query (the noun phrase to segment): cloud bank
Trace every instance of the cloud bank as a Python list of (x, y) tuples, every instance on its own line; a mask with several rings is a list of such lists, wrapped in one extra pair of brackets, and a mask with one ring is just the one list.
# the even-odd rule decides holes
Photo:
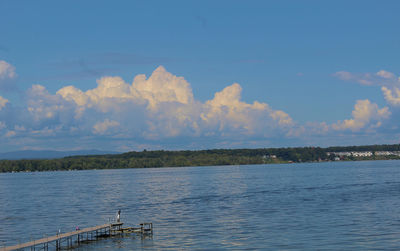
[[(27, 137), (37, 139), (54, 137), (58, 138), (75, 136), (87, 139), (98, 137), (102, 137), (108, 140), (142, 142), (150, 141), (154, 143), (158, 141), (181, 139), (185, 141), (208, 138), (215, 141), (232, 140), (240, 140), (246, 137), (268, 137), (272, 135), (285, 135), (289, 129), (295, 125), (291, 117), (283, 111), (273, 109), (266, 103), (255, 101), (251, 103), (244, 102), (241, 98), (242, 88), (237, 82), (216, 93), (213, 98), (204, 102), (195, 99), (190, 84), (182, 77), (176, 76), (168, 72), (164, 67), (160, 66), (148, 78), (144, 75), (137, 75), (130, 84), (118, 76), (106, 76), (97, 80), (97, 87), (86, 91), (81, 90), (74, 86), (66, 86), (58, 90), (55, 94), (51, 94), (43, 85), (35, 84), (25, 92), (25, 106), (12, 108), (21, 116), (15, 116), (10, 113), (0, 114), (4, 125), (1, 131), (4, 137), (22, 138)], [(0, 108), (4, 107), (9, 101), (1, 96), (0, 103)]]
[[(98, 79), (95, 88), (84, 91), (73, 85), (63, 87), (54, 93), (50, 93), (43, 85), (35, 84), (25, 91), (23, 104), (15, 105), (4, 96), (0, 96), (0, 137), (6, 147), (11, 145), (17, 148), (48, 148), (52, 146), (58, 149), (86, 149), (91, 148), (126, 151), (147, 148), (152, 149), (238, 147), (262, 147), (282, 145), (292, 142), (298, 145), (304, 145), (312, 138), (317, 140), (315, 144), (321, 144), (321, 137), (335, 137), (340, 133), (343, 137), (362, 132), (380, 132), (392, 115), (388, 107), (380, 108), (368, 99), (356, 101), (351, 117), (330, 125), (325, 122), (308, 122), (302, 125), (292, 119), (290, 115), (284, 111), (273, 108), (267, 103), (258, 101), (248, 102), (243, 101), (241, 96), (243, 89), (239, 83), (234, 83), (215, 93), (212, 99), (204, 101), (196, 100), (190, 84), (183, 77), (174, 75), (166, 70), (163, 66), (159, 66), (149, 77), (142, 74), (135, 76), (131, 83), (117, 76), (105, 76)], [(400, 104), (399, 79), (393, 74), (384, 70), (374, 74), (353, 74), (349, 72), (339, 72), (334, 75), (338, 78), (370, 85), (380, 85), (388, 103), (394, 106)], [(16, 78), (15, 68), (3, 60), (0, 73), (3, 79), (11, 79)]]

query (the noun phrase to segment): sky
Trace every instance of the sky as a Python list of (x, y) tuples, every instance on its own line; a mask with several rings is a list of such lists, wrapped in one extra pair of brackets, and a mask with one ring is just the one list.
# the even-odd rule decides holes
[(398, 144), (400, 139), (400, 64), (399, 1), (151, 1), (43, 1), (1, 0), (0, 5), (0, 152), (23, 150), (78, 150), (93, 149), (119, 152), (163, 149), (168, 150), (226, 148), (252, 148), (381, 144)]

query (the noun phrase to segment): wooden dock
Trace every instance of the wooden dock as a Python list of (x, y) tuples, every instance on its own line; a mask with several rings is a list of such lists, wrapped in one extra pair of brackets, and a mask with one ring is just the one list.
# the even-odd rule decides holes
[(118, 223), (111, 223), (82, 229), (71, 232), (56, 235), (12, 246), (4, 247), (0, 251), (25, 250), (30, 250), (34, 251), (39, 250), (52, 250), (71, 249), (78, 246), (83, 243), (109, 237), (126, 233), (153, 234), (152, 223), (143, 223), (139, 225), (141, 226), (136, 228), (134, 227), (122, 228), (123, 222)]

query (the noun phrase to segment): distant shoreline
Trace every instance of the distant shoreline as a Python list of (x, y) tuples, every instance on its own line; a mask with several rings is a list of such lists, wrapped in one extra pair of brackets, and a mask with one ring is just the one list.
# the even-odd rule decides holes
[(400, 144), (394, 145), (347, 146), (343, 147), (330, 147), (326, 148), (314, 147), (278, 148), (238, 149), (221, 149), (190, 151), (155, 151), (129, 152), (121, 154), (88, 155), (67, 157), (55, 159), (33, 159), (11, 160), (0, 160), (0, 172), (20, 172), (81, 170), (104, 169), (145, 168), (172, 167), (197, 166), (249, 165), (254, 164), (308, 163), (313, 162), (344, 161), (363, 160), (381, 160), (400, 159)]
[(180, 166), (172, 166), (150, 167), (130, 167), (104, 168), (82, 169), (74, 169), (52, 170), (28, 170), (18, 171), (4, 172), (0, 171), (0, 174), (13, 173), (23, 173), (46, 172), (65, 172), (74, 171), (109, 170), (132, 169), (155, 168), (170, 168), (193, 167), (206, 167), (213, 166), (217, 167), (230, 166), (256, 165), (284, 165), (295, 164), (328, 163), (351, 162), (374, 161), (400, 160), (400, 158), (396, 158), (374, 159), (367, 159), (362, 158), (358, 159), (348, 160), (332, 161), (328, 160), (324, 161), (301, 162), (289, 162), (285, 161), (273, 163), (265, 163), (243, 164), (234, 164), (218, 165), (214, 165)]

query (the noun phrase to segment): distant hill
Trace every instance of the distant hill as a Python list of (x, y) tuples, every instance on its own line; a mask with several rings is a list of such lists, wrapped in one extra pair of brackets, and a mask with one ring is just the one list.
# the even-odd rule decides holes
[(22, 151), (15, 151), (3, 153), (0, 153), (0, 160), (9, 160), (32, 159), (54, 159), (66, 157), (71, 156), (78, 156), (83, 155), (81, 156), (92, 155), (118, 154), (118, 152), (106, 151), (92, 150), (70, 151), (62, 151), (40, 150), (24, 150)]

